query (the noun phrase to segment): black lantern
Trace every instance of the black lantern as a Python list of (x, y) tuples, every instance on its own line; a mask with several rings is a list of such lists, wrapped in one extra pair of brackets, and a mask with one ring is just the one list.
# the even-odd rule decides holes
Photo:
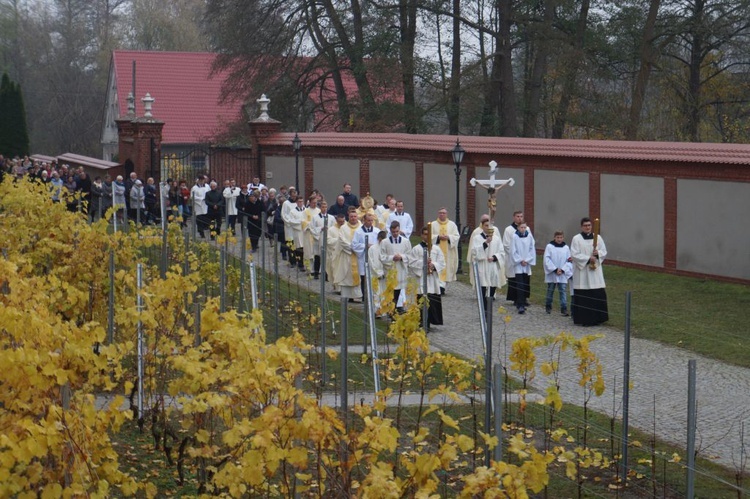
[[(460, 185), (461, 165), (466, 151), (461, 147), (458, 137), (456, 143), (451, 152), (455, 166), (454, 170), (456, 182), (456, 197), (455, 220), (458, 230), (460, 236), (461, 234), (460, 211)], [(462, 262), (463, 258), (462, 254), (461, 237), (459, 237), (458, 248), (458, 259), (457, 274), (462, 274)]]

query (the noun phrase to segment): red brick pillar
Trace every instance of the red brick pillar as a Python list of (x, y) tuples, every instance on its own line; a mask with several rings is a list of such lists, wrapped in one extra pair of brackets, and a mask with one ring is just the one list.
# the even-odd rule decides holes
[(304, 177), (305, 195), (305, 199), (309, 198), (314, 187), (315, 189), (314, 180), (314, 157), (310, 156), (304, 156)]
[(367, 195), (370, 191), (370, 162), (369, 158), (359, 158), (359, 196), (360, 200)]
[(534, 184), (535, 172), (535, 168), (528, 166), (524, 166), (524, 201), (523, 205), (524, 215), (524, 221), (534, 230), (534, 192), (535, 188)]
[(600, 203), (601, 195), (601, 177), (599, 172), (589, 172), (589, 218), (593, 220), (600, 218), (601, 202)]
[(665, 269), (676, 269), (677, 247), (677, 179), (674, 177), (666, 177), (664, 180), (664, 243), (664, 260), (663, 264)]
[(421, 227), (425, 225), (424, 214), (424, 161), (416, 161), (415, 164), (415, 222), (414, 232), (421, 234)]
[[(117, 161), (124, 166), (129, 159), (133, 163), (133, 144), (134, 140), (133, 135), (134, 132), (132, 118), (115, 120), (118, 130), (118, 157)], [(123, 177), (126, 177), (128, 173), (125, 168), (121, 168)]]
[(158, 181), (160, 176), (161, 166), (161, 144), (164, 122), (148, 118), (128, 118), (117, 120), (119, 142), (118, 161), (123, 165), (130, 159), (139, 178), (146, 178), (152, 175)]
[(135, 166), (135, 170), (139, 178), (143, 178), (154, 177), (156, 182), (160, 182), (161, 168), (161, 147), (162, 131), (164, 122), (146, 118), (139, 118), (133, 121), (134, 132), (133, 143), (133, 161)]

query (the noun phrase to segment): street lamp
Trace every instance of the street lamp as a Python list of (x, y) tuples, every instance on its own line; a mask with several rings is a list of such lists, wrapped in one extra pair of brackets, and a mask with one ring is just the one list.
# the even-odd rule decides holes
[(457, 137), (456, 145), (451, 151), (455, 167), (454, 169), (456, 181), (456, 208), (455, 221), (460, 236), (458, 243), (458, 264), (456, 274), (463, 274), (462, 267), (462, 255), (461, 238), (460, 209), (460, 186), (461, 164), (465, 154), (465, 150), (461, 146)]
[(293, 149), (295, 153), (295, 189), (297, 189), (298, 195), (300, 195), (299, 174), (298, 176), (299, 164), (299, 153), (301, 146), (301, 140), (296, 132), (292, 142)]

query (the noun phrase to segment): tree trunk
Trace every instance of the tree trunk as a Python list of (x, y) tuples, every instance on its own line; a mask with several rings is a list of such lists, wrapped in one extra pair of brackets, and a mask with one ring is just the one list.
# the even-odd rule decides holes
[(312, 39), (318, 51), (323, 54), (332, 69), (332, 76), (336, 93), (338, 112), (338, 119), (342, 131), (347, 131), (349, 128), (349, 122), (351, 115), (348, 100), (342, 78), (338, 60), (335, 49), (332, 45), (326, 38), (320, 27), (319, 19), (317, 9), (308, 5), (308, 9), (307, 16), (310, 21)]
[(533, 38), (533, 45), (536, 49), (531, 62), (531, 71), (527, 78), (524, 91), (525, 97), (525, 106), (522, 133), (523, 137), (532, 137), (536, 136), (538, 121), (541, 105), (541, 97), (544, 78), (547, 72), (550, 49), (550, 36), (555, 7), (555, 2), (551, 0), (543, 1), (543, 21), (541, 29), (537, 30)]
[(358, 0), (351, 0), (351, 11), (354, 30), (354, 40), (351, 39), (336, 9), (331, 0), (323, 0), (323, 4), (337, 34), (341, 46), (350, 62), (358, 93), (361, 102), (365, 120), (369, 122), (378, 118), (378, 111), (370, 84), (367, 77), (367, 71), (364, 61), (364, 40), (361, 7)]
[[(494, 74), (496, 67), (500, 67), (495, 62), (495, 57), (493, 57), (492, 71), (489, 69), (487, 62), (489, 58), (485, 44), (486, 43), (484, 34), (480, 30), (479, 37), (479, 45), (483, 82), (483, 92), (484, 90), (483, 103), (479, 133), (480, 136), (492, 136), (496, 135), (495, 119), (497, 106), (497, 94), (494, 90), (496, 86), (493, 81), (500, 78)], [(483, 26), (484, 22), (481, 9), (479, 12), (479, 24)]]
[(582, 0), (581, 7), (573, 42), (572, 53), (568, 66), (568, 70), (564, 78), (561, 96), (558, 108), (553, 125), (552, 134), (553, 138), (562, 138), (567, 124), (569, 111), (576, 85), (577, 76), (584, 56), (584, 44), (588, 14), (590, 6), (590, 0)]
[(651, 0), (649, 11), (643, 33), (640, 55), (640, 66), (632, 93), (631, 104), (628, 121), (625, 130), (625, 136), (626, 140), (637, 140), (639, 125), (647, 87), (651, 69), (654, 63), (654, 54), (653, 45), (655, 25), (660, 5), (660, 0)]
[(694, 9), (691, 21), (690, 36), (692, 40), (689, 65), (688, 70), (689, 74), (688, 79), (688, 91), (686, 101), (686, 108), (687, 106), (685, 129), (686, 135), (691, 142), (699, 142), (700, 105), (701, 97), (701, 64), (703, 57), (704, 38), (703, 31), (703, 17), (705, 5), (705, 0), (696, 0), (694, 4)]
[(512, 54), (511, 28), (512, 22), (512, 11), (511, 0), (498, 0), (499, 26), (496, 50), (496, 62), (499, 62), (499, 89), (500, 93), (498, 115), (501, 136), (517, 136), (517, 111), (511, 54)]
[(452, 8), (453, 12), (451, 77), (449, 89), (448, 112), (449, 135), (459, 135), (460, 115), (460, 86), (461, 64), (460, 12), (460, 0), (453, 0), (453, 4)]
[(407, 133), (417, 133), (419, 128), (419, 120), (417, 113), (414, 79), (414, 51), (416, 35), (417, 0), (399, 0), (400, 43), (399, 50), (402, 73), (402, 83), (404, 95), (404, 123)]

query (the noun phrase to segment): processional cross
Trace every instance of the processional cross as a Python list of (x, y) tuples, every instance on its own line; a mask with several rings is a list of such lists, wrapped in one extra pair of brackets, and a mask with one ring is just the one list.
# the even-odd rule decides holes
[(479, 186), (488, 190), (488, 215), (490, 216), (490, 220), (494, 222), (497, 201), (496, 200), (496, 191), (506, 186), (512, 186), (516, 183), (513, 178), (506, 179), (504, 180), (495, 178), (498, 169), (496, 161), (492, 160), (489, 164), (490, 168), (489, 172), (490, 176), (489, 180), (479, 180), (475, 178), (470, 178), (470, 185), (473, 187)]

